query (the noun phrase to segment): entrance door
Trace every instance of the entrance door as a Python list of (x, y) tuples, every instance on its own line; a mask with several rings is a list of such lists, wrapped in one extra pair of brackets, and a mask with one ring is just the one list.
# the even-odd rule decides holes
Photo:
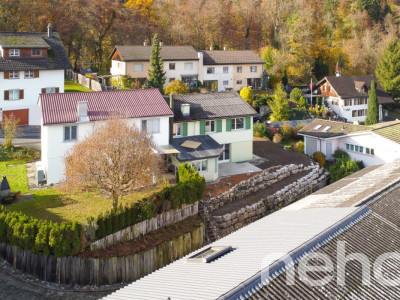
[(230, 160), (230, 144), (223, 144), (224, 150), (220, 155), (218, 159), (219, 162), (229, 162)]
[(3, 111), (3, 121), (12, 114), (13, 114), (15, 118), (19, 119), (19, 124), (17, 125), (28, 125), (29, 123), (29, 109), (20, 109), (22, 110), (17, 110)]
[(333, 158), (332, 157), (332, 144), (331, 142), (327, 142), (326, 145), (326, 157), (329, 159)]

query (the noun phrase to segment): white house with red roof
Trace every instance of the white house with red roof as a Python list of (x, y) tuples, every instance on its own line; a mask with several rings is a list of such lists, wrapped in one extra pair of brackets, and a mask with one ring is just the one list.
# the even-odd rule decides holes
[(111, 116), (116, 114), (127, 120), (130, 125), (136, 126), (141, 130), (146, 130), (153, 138), (161, 153), (164, 146), (168, 147), (169, 141), (169, 120), (174, 114), (158, 89), (128, 90), (92, 92), (41, 94), (39, 98), (39, 104), (42, 112), (41, 133), (41, 162), (38, 168), (43, 170), (47, 184), (59, 183), (64, 178), (64, 158), (68, 150), (70, 150), (76, 142), (82, 140), (96, 128)]

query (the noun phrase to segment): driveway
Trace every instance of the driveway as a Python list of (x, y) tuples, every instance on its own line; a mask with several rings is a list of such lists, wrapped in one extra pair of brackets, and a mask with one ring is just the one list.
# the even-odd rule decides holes
[[(41, 149), (40, 130), (41, 126), (21, 126), (22, 131), (22, 135), (18, 138), (14, 139), (13, 144), (16, 146), (22, 146), (32, 148), (40, 151)], [(2, 144), (4, 141), (4, 136), (1, 132), (0, 135), (0, 143)]]

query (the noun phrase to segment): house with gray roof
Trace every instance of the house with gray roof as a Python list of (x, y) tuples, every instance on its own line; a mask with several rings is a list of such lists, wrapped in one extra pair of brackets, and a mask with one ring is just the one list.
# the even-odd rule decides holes
[(371, 86), (371, 82), (374, 81), (377, 83), (377, 87), (376, 91), (379, 105), (379, 119), (381, 122), (387, 114), (384, 108), (385, 104), (395, 103), (394, 101), (388, 93), (386, 93), (382, 86), (378, 83), (376, 78), (372, 75), (346, 76), (341, 76), (338, 72), (338, 76), (328, 76), (319, 81), (314, 89), (315, 99), (319, 96), (323, 98), (323, 103), (327, 103), (329, 108), (336, 114), (348, 122), (352, 122), (356, 121), (361, 122), (365, 122), (368, 105), (368, 92)]
[(363, 161), (366, 166), (388, 163), (400, 158), (400, 121), (395, 121), (380, 123), (368, 126), (351, 124), (351, 123), (342, 122), (319, 119), (315, 119), (299, 131), (298, 134), (304, 136), (305, 150), (305, 154), (311, 156), (318, 151), (323, 152), (329, 160), (336, 149), (341, 149), (347, 152), (353, 159)]
[(342, 186), (336, 188), (337, 194), (332, 200), (332, 188), (328, 186), (321, 190), (284, 208), (246, 226), (215, 242), (208, 245), (141, 279), (136, 281), (105, 297), (106, 300), (120, 299), (281, 299), (397, 299), (400, 293), (399, 278), (400, 261), (398, 254), (400, 250), (400, 221), (398, 196), (400, 192), (400, 159), (393, 163), (367, 168), (352, 175), (351, 180), (343, 179), (335, 183)]
[(48, 26), (48, 32), (0, 32), (0, 118), (8, 116), (12, 114), (19, 119), (20, 125), (40, 125), (41, 113), (37, 103), (39, 94), (64, 92), (64, 70), (72, 68), (69, 58), (58, 33), (52, 31), (51, 23)]
[(172, 95), (167, 101), (170, 101), (170, 105), (173, 109), (174, 115), (171, 146), (176, 149), (178, 153), (172, 154), (171, 158), (173, 165), (178, 166), (184, 162), (189, 162), (205, 177), (206, 181), (213, 181), (217, 179), (219, 175), (219, 164), (229, 162), (244, 162), (252, 159), (253, 155), (253, 118), (256, 114), (253, 108), (235, 92), (187, 94)]
[(254, 52), (250, 50), (213, 50), (211, 47), (210, 51), (199, 51), (200, 62), (201, 66), (199, 76), (200, 81), (210, 90), (214, 88), (218, 91), (230, 90), (239, 91), (244, 87), (250, 86), (254, 89), (262, 89), (262, 80), (265, 62)]
[[(109, 58), (111, 61), (111, 66), (110, 73), (114, 76), (126, 75), (142, 83), (146, 82), (149, 77), (150, 63), (150, 59), (153, 48), (145, 43), (143, 46), (139, 45), (116, 45)], [(160, 55), (164, 63), (164, 70), (166, 74), (166, 79), (165, 86), (167, 86), (171, 80), (180, 80), (186, 83), (191, 87), (197, 87), (197, 83), (199, 71), (199, 58), (196, 50), (191, 46), (173, 46), (161, 45)]]

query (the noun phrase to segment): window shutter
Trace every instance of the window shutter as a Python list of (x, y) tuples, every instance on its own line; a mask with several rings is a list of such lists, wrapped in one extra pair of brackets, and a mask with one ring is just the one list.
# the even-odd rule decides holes
[(217, 130), (216, 128), (217, 132), (222, 132), (222, 120), (220, 119), (218, 120), (217, 121)]
[(4, 79), (9, 79), (10, 72), (4, 72)]
[(232, 125), (232, 119), (226, 119), (226, 131), (231, 131)]
[(19, 99), (24, 99), (24, 90), (19, 90)]
[(9, 92), (10, 91), (6, 90), (4, 92), (4, 100), (9, 100)]
[(204, 121), (200, 121), (200, 135), (205, 135), (205, 130), (206, 122)]
[(251, 117), (246, 117), (245, 123), (246, 129), (251, 129)]
[(59, 93), (59, 88), (57, 86), (55, 89), (55, 93)]
[(183, 123), (182, 126), (182, 136), (187, 136), (188, 134), (188, 123)]
[(46, 88), (42, 88), (41, 91), (42, 94), (45, 94), (46, 92)]
[(38, 78), (39, 76), (39, 70), (35, 70), (34, 73), (34, 78)]

